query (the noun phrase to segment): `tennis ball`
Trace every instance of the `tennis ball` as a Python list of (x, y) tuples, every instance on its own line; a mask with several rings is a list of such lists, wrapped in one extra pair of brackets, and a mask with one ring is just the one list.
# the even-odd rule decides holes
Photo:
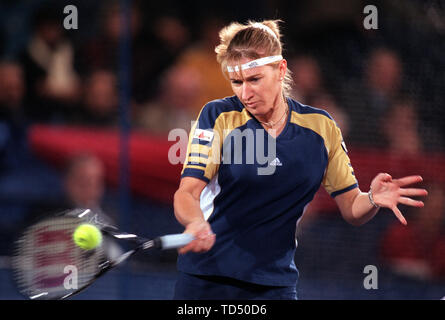
[(95, 248), (101, 244), (102, 240), (102, 235), (100, 230), (95, 226), (91, 224), (80, 224), (75, 230), (73, 235), (73, 239), (76, 245), (85, 250), (90, 250)]

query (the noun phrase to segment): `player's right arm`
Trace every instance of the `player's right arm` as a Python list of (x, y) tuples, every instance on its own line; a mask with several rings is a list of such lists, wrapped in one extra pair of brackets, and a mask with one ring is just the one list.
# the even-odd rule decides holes
[(205, 219), (202, 211), (200, 207), (200, 196), (207, 183), (199, 179), (191, 177), (183, 177), (181, 180), (180, 185), (174, 196), (174, 211), (176, 219), (185, 227), (185, 233), (189, 233), (196, 237), (194, 241), (179, 250), (180, 255), (189, 251), (198, 252), (204, 252), (210, 250), (215, 241), (215, 236), (212, 231), (209, 223)]

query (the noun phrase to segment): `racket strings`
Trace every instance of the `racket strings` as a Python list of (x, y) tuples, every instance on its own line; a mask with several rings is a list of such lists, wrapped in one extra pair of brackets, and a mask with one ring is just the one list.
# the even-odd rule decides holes
[(76, 217), (69, 217), (65, 216), (52, 218), (42, 221), (28, 228), (17, 242), (12, 259), (15, 280), (21, 292), (31, 298), (57, 299), (78, 290), (92, 281), (100, 270), (99, 265), (106, 260), (102, 246), (92, 250), (83, 250), (75, 245), (72, 238), (75, 229), (82, 222)]

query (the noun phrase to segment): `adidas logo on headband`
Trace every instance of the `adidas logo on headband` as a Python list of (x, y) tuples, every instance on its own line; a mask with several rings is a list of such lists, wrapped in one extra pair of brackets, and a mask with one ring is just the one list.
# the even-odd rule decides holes
[[(244, 70), (261, 66), (265, 65), (282, 60), (283, 59), (282, 55), (276, 55), (274, 56), (270, 56), (257, 59), (246, 63), (242, 65), (241, 66), (241, 70)], [(228, 73), (229, 72), (236, 72), (240, 71), (238, 66), (230, 67), (232, 66), (227, 66)]]

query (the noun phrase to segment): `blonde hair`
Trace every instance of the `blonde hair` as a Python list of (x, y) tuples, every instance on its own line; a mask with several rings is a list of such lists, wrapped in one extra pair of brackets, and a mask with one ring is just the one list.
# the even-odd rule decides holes
[[(222, 29), (219, 33), (220, 43), (215, 49), (217, 56), (217, 60), (221, 67), (223, 73), (227, 78), (227, 67), (229, 63), (236, 62), (243, 58), (256, 59), (269, 56), (282, 55), (283, 47), (281, 41), (281, 35), (279, 27), (280, 20), (265, 20), (261, 22), (249, 21), (245, 24), (234, 22)], [(290, 96), (293, 81), (289, 68), (287, 68), (283, 82), (283, 96)]]

